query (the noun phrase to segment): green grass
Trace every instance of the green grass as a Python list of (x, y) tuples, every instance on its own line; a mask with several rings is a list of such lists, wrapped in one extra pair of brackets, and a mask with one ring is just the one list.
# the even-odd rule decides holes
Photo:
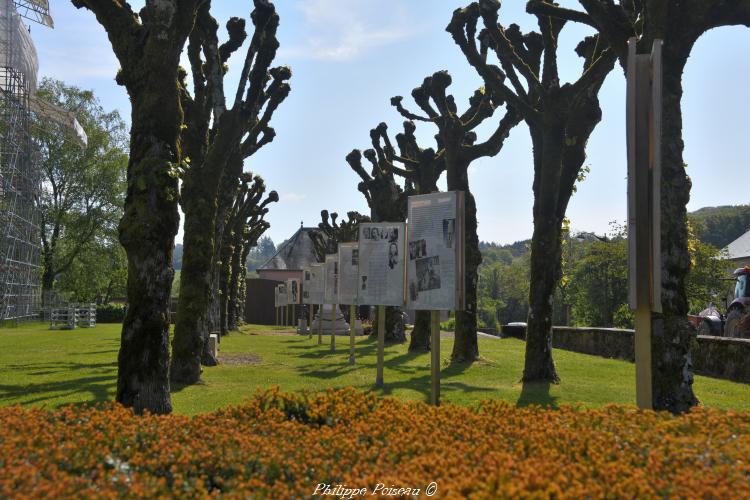
[[(176, 413), (192, 414), (209, 411), (225, 405), (240, 403), (257, 390), (277, 386), (286, 391), (319, 390), (349, 386), (370, 390), (374, 385), (376, 343), (361, 336), (356, 343), (356, 365), (348, 365), (348, 337), (336, 337), (336, 352), (330, 353), (330, 336), (324, 336), (322, 347), (305, 336), (279, 334), (284, 328), (250, 325), (222, 340), (220, 354), (253, 353), (261, 358), (257, 364), (240, 366), (224, 365), (204, 369), (203, 384), (174, 389), (173, 403)], [(120, 326), (102, 324), (91, 330), (51, 331), (44, 324), (0, 329), (0, 405), (23, 404), (53, 408), (63, 404), (112, 400), (114, 396)], [(630, 363), (557, 350), (554, 355), (562, 381), (560, 385), (539, 384), (523, 386), (518, 382), (522, 369), (524, 344), (520, 340), (479, 338), (482, 360), (470, 365), (451, 365), (448, 361), (453, 340), (442, 339), (442, 401), (463, 404), (474, 404), (484, 399), (497, 398), (521, 405), (536, 403), (549, 405), (570, 404), (597, 406), (609, 403), (632, 404), (634, 400), (634, 366)], [(408, 353), (405, 344), (385, 347), (385, 388), (375, 392), (411, 400), (425, 400), (429, 392), (429, 354), (417, 355)], [(698, 376), (693, 387), (704, 405), (728, 409), (750, 410), (750, 392), (747, 385)]]

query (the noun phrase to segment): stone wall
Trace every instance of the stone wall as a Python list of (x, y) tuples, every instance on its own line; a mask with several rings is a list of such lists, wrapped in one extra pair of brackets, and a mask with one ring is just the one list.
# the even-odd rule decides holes
[[(691, 348), (694, 369), (696, 373), (743, 383), (750, 383), (750, 339), (741, 339), (707, 336), (697, 336)], [(577, 327), (553, 327), (553, 348), (634, 362), (634, 331), (625, 329)], [(520, 326), (503, 326), (502, 331), (503, 335), (524, 339), (525, 335), (525, 328)]]

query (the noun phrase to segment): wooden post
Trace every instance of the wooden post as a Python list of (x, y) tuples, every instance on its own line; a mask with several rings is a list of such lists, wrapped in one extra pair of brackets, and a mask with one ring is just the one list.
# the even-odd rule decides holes
[(318, 314), (318, 345), (322, 345), (322, 338), (323, 334), (322, 327), (323, 305), (321, 304), (318, 309), (319, 313)]
[(275, 325), (278, 326), (279, 324), (279, 309), (276, 305), (275, 310)]
[(313, 320), (314, 316), (314, 306), (313, 304), (309, 304), (309, 312), (308, 333), (308, 339), (312, 339)]
[(356, 316), (355, 305), (350, 305), (350, 349), (349, 364), (351, 365), (355, 364), (355, 328)]
[(283, 307), (283, 326), (287, 326), (288, 322), (288, 305), (284, 306)]
[(651, 344), (652, 312), (661, 312), (661, 185), (661, 81), (662, 77), (661, 54), (663, 42), (659, 39), (654, 41), (651, 54), (637, 54), (635, 38), (628, 41), (627, 86), (628, 190), (628, 205), (629, 305), (635, 312), (635, 334), (634, 343), (636, 374), (636, 401), (639, 408), (653, 409), (652, 367)]
[(440, 403), (440, 374), (441, 368), (440, 345), (440, 311), (431, 311), (431, 384), (430, 403), (438, 407)]
[(332, 307), (331, 314), (331, 341), (330, 348), (331, 352), (335, 352), (335, 325), (336, 311), (338, 306), (334, 304)]
[(290, 325), (297, 329), (298, 325), (296, 310), (296, 304), (292, 304), (291, 318)]
[(376, 387), (381, 389), (384, 385), (384, 348), (385, 326), (385, 306), (381, 305), (378, 308), (378, 314), (377, 351), (377, 364)]

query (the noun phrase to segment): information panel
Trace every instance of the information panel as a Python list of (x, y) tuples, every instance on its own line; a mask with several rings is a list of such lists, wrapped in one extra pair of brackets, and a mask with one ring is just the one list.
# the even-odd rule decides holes
[(359, 252), (357, 243), (339, 243), (339, 277), (338, 281), (339, 287), (338, 303), (348, 305), (357, 305), (358, 285)]
[(364, 305), (404, 306), (404, 263), (406, 234), (406, 224), (401, 222), (394, 223), (364, 223), (360, 225), (358, 249), (360, 265), (358, 271), (358, 303)]
[(286, 284), (281, 283), (277, 287), (277, 297), (278, 295), (277, 307), (282, 307), (288, 305), (287, 289)]
[(291, 305), (292, 304), (301, 304), (301, 296), (299, 292), (300, 291), (299, 280), (293, 278), (291, 279), (287, 279), (286, 284), (287, 293), (288, 297), (287, 303)]
[(324, 304), (337, 304), (338, 296), (338, 254), (333, 254), (331, 255), (327, 255), (324, 266)]
[(464, 194), (461, 190), (448, 192), (413, 196), (408, 197), (408, 214), (407, 307), (416, 310), (463, 310), (464, 306), (465, 275), (464, 266)]
[(304, 304), (322, 304), (324, 299), (323, 294), (323, 283), (324, 279), (323, 274), (323, 264), (311, 264), (308, 269), (303, 270), (303, 288), (302, 299)]

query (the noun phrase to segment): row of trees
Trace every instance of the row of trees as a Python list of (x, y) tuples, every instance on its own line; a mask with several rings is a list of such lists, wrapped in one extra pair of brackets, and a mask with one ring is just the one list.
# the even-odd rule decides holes
[[(249, 252), (269, 225), (264, 219), (268, 204), (279, 200), (275, 191), (267, 192), (262, 178), (243, 172), (244, 161), (273, 140), (276, 133), (269, 124), (274, 112), (289, 93), (291, 72), (287, 67), (271, 67), (279, 44), (275, 34), (280, 20), (271, 1), (255, 0), (251, 19), (255, 31), (248, 37), (245, 20), (234, 16), (226, 23), (227, 41), (219, 43), (219, 25), (211, 14), (211, 0), (148, 0), (137, 14), (126, 0), (71, 0), (76, 7), (89, 9), (106, 31), (120, 65), (116, 82), (126, 88), (132, 105), (129, 156), (124, 214), (119, 223), (119, 239), (127, 255), (127, 292), (129, 307), (124, 321), (118, 363), (117, 400), (139, 412), (170, 413), (170, 383), (189, 384), (199, 381), (202, 363), (213, 364), (205, 348), (209, 332), (228, 333), (242, 313), (245, 265)], [(178, 223), (178, 202), (185, 214), (180, 292), (171, 359), (169, 351), (169, 299), (174, 272), (172, 254)], [(244, 45), (248, 45), (233, 101), (227, 105), (225, 82), (229, 57)], [(190, 68), (189, 73), (178, 65), (186, 44)]]
[[(478, 247), (476, 211), (466, 170), (475, 158), (497, 155), (511, 128), (523, 121), (528, 126), (533, 146), (534, 229), (529, 256), (528, 325), (523, 381), (528, 382), (558, 382), (551, 346), (555, 299), (570, 286), (563, 281), (565, 213), (576, 184), (585, 172), (586, 144), (602, 116), (597, 93), (617, 62), (626, 67), (627, 39), (636, 38), (639, 52), (649, 51), (656, 38), (665, 41), (664, 70), (662, 221), (663, 275), (662, 314), (653, 315), (654, 407), (682, 413), (698, 402), (693, 392), (688, 345), (691, 329), (686, 317), (688, 311), (687, 280), (690, 263), (686, 209), (690, 185), (682, 162), (681, 115), (680, 108), (682, 71), (695, 41), (703, 32), (718, 26), (750, 23), (750, 0), (728, 4), (722, 0), (663, 1), (647, 0), (613, 2), (609, 0), (580, 0), (582, 10), (567, 9), (546, 0), (530, 0), (526, 10), (538, 20), (539, 32), (523, 33), (517, 25), (503, 26), (500, 22), (500, 1), (482, 0), (456, 10), (446, 30), (484, 83), (462, 113), (448, 90), (452, 80), (446, 71), (434, 73), (411, 93), (420, 113), (414, 113), (403, 106), (403, 97), (395, 96), (390, 102), (408, 121), (397, 138), (399, 155), (390, 143), (383, 123), (370, 132), (373, 148), (364, 152), (373, 169), (368, 173), (361, 165), (362, 154), (355, 149), (346, 160), (362, 180), (358, 188), (367, 198), (373, 220), (404, 221), (405, 196), (437, 190), (431, 179), (447, 172), (447, 189), (467, 192), (466, 310), (456, 313), (456, 339), (452, 356), (453, 361), (472, 361), (479, 356), (476, 338), (477, 316), (477, 270), (482, 258)], [(558, 68), (558, 39), (568, 23), (583, 23), (596, 31), (582, 40), (575, 49), (584, 62), (580, 77), (571, 83), (561, 83)], [(407, 138), (417, 122), (429, 123), (437, 128), (436, 149), (423, 149)], [(486, 141), (479, 144), (474, 128), (489, 118), (498, 126)], [(394, 176), (405, 178), (402, 187)], [(495, 111), (503, 106), (502, 116)]]

